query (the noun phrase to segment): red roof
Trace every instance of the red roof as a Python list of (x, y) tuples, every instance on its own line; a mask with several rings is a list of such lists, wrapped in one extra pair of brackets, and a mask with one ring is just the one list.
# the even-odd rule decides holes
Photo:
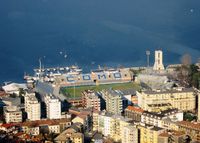
[(30, 135), (26, 134), (24, 137), (24, 139), (27, 139), (25, 140), (29, 139), (30, 140), (31, 139)]
[(181, 121), (177, 123), (179, 124), (177, 125), (184, 127), (198, 130), (200, 131), (200, 123), (195, 122), (193, 123), (194, 122), (185, 121)]
[(125, 109), (129, 110), (142, 113), (145, 111), (139, 107), (131, 106), (129, 106)]
[(2, 124), (1, 127), (8, 128), (12, 127), (16, 125), (16, 123), (8, 123), (6, 124)]
[(161, 133), (159, 136), (165, 137), (169, 137), (170, 135), (177, 136), (181, 136), (185, 134), (184, 132), (180, 131), (171, 130), (171, 131)]
[(35, 127), (39, 127), (41, 125), (59, 125), (60, 123), (69, 122), (70, 122), (70, 120), (65, 118), (61, 119), (55, 119), (49, 120), (51, 119), (43, 120), (33, 121), (29, 121), (21, 123), (21, 126)]
[(0, 91), (0, 96), (7, 96), (7, 95), (4, 91)]
[(18, 133), (14, 135), (18, 137), (24, 135), (26, 133), (22, 132), (18, 132)]

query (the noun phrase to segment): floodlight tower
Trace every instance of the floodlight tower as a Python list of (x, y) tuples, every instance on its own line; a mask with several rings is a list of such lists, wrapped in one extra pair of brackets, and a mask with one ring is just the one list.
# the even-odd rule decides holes
[(42, 62), (40, 57), (39, 59), (39, 80), (41, 78), (42, 68)]
[(149, 59), (150, 55), (150, 51), (148, 50), (146, 51), (147, 61), (147, 67), (149, 67), (149, 64), (150, 60)]

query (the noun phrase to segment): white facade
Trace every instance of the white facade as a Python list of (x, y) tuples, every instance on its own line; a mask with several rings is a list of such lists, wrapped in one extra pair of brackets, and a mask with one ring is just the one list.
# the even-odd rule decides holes
[(112, 118), (110, 116), (100, 115), (99, 114), (98, 121), (98, 131), (100, 132), (105, 136), (107, 136), (111, 134), (110, 128), (111, 124), (111, 122)]
[(163, 120), (166, 119), (176, 122), (179, 121), (183, 121), (183, 113), (184, 112), (175, 110), (173, 111), (168, 112), (161, 114), (155, 114), (157, 113), (152, 114), (151, 112), (147, 113), (149, 112), (144, 112), (141, 117), (141, 122), (147, 124), (155, 126), (162, 128), (167, 128), (164, 123)]
[(60, 126), (58, 125), (50, 125), (48, 126), (49, 128), (49, 132), (52, 133), (60, 133)]
[(111, 133), (111, 122), (112, 118), (110, 117), (106, 117), (105, 115), (104, 122), (104, 126), (103, 135), (106, 136), (110, 135)]
[(26, 93), (25, 97), (24, 95), (25, 103), (25, 110), (27, 113), (27, 119), (32, 120), (30, 121), (40, 120), (41, 112), (41, 106), (36, 97), (35, 98), (35, 93)]
[(156, 50), (155, 53), (155, 61), (153, 69), (159, 71), (160, 70), (164, 70), (163, 59), (163, 52), (160, 50)]
[(6, 123), (23, 122), (22, 121), (22, 112), (19, 107), (15, 106), (5, 106), (4, 109), (4, 115)]
[(131, 124), (128, 122), (132, 119), (125, 118), (121, 116), (116, 115), (112, 115), (108, 114), (109, 115), (101, 114), (103, 115), (99, 115), (98, 122), (98, 132), (101, 132), (104, 136), (108, 136), (112, 138), (113, 139), (115, 140), (113, 141), (121, 141), (122, 137), (123, 139), (123, 135), (124, 127), (125, 127)]
[(123, 128), (122, 137), (122, 143), (138, 143), (138, 130), (135, 126), (131, 125), (130, 125), (128, 126), (127, 126)]
[(143, 97), (142, 93), (141, 93), (138, 91), (136, 91), (136, 95), (138, 99), (138, 103), (139, 107), (142, 107), (143, 103), (143, 99), (144, 101)]
[(61, 102), (58, 100), (60, 99), (58, 99), (52, 95), (46, 95), (44, 98), (46, 106), (46, 112), (47, 118), (52, 119), (60, 119), (61, 117)]

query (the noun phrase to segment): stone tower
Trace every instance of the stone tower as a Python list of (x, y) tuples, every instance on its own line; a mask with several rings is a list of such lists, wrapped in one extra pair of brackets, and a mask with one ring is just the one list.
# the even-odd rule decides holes
[(160, 70), (164, 70), (163, 59), (163, 52), (160, 50), (156, 50), (155, 53), (155, 61), (154, 65), (153, 70), (160, 71)]

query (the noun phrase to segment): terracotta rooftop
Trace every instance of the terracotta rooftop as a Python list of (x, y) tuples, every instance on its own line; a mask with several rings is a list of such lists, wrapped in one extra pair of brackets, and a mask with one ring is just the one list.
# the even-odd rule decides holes
[(87, 110), (82, 109), (82, 110), (75, 108), (71, 108), (70, 110), (69, 108), (69, 113), (76, 115), (76, 116), (81, 115), (88, 115), (92, 113), (92, 110), (86, 109)]
[(4, 92), (6, 91), (0, 91), (0, 96), (6, 96), (8, 95)]
[(197, 122), (193, 123), (188, 121), (181, 121), (177, 123), (179, 124), (178, 125), (183, 127), (190, 128), (197, 130), (199, 130), (200, 132), (200, 123), (195, 123)]
[(173, 135), (176, 136), (180, 136), (186, 134), (184, 132), (178, 131), (173, 131)]
[(25, 135), (23, 138), (23, 139), (28, 140), (32, 139), (31, 138), (30, 135), (26, 134)]
[(15, 123), (8, 123), (0, 125), (0, 127), (8, 128), (18, 125)]
[(70, 122), (70, 120), (69, 119), (65, 119), (63, 118), (64, 119), (59, 119), (49, 120), (51, 119), (45, 120), (31, 121), (29, 121), (21, 123), (21, 126), (36, 127), (43, 125), (58, 125), (60, 123), (66, 122)]
[(165, 137), (169, 137), (170, 136), (168, 132), (164, 132), (162, 133), (158, 136)]
[(143, 113), (145, 111), (139, 107), (131, 106), (129, 106), (125, 109), (138, 112)]
[(181, 136), (185, 134), (184, 132), (172, 130), (172, 131), (162, 133), (158, 136), (165, 137), (169, 137), (170, 135), (177, 136)]

